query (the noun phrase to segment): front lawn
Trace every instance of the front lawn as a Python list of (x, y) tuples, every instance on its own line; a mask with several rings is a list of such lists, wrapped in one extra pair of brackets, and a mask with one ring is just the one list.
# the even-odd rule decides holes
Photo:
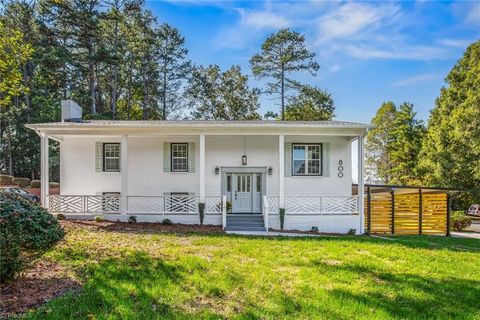
[(405, 318), (480, 318), (480, 241), (471, 239), (459, 239), (440, 237), (399, 237), (392, 240), (367, 237), (269, 238), (255, 238), (214, 234), (160, 233), (133, 228), (124, 230), (67, 222), (66, 240), (47, 255), (46, 259), (70, 270), (84, 287), (74, 293), (69, 293), (48, 303), (26, 317), (37, 319), (217, 319), (228, 318), (251, 319), (310, 319), (314, 318), (347, 319), (357, 318), (374, 319)]

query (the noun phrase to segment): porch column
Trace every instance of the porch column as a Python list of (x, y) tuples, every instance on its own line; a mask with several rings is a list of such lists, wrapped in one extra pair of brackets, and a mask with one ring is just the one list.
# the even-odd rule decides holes
[(359, 201), (358, 206), (360, 217), (360, 234), (364, 234), (364, 136), (359, 136), (358, 139), (358, 191)]
[(200, 151), (199, 160), (199, 180), (200, 186), (199, 190), (200, 196), (200, 203), (205, 203), (205, 136), (204, 134), (200, 134), (199, 153)]
[(279, 208), (285, 208), (285, 192), (284, 188), (285, 184), (284, 185), (285, 176), (284, 171), (285, 167), (284, 162), (285, 158), (284, 151), (284, 135), (279, 135), (279, 162), (278, 160), (279, 166), (278, 170), (279, 174), (279, 183), (278, 187), (279, 193)]
[(128, 183), (128, 164), (129, 166), (128, 159), (128, 135), (121, 135), (121, 145), (120, 149), (121, 155), (120, 154), (121, 161), (120, 159), (121, 169), (121, 187), (120, 202), (120, 206), (121, 214), (127, 214), (127, 205)]
[(40, 174), (41, 182), (41, 204), (46, 208), (48, 208), (49, 183), (49, 140), (48, 135), (42, 133), (40, 134), (41, 140), (41, 170)]

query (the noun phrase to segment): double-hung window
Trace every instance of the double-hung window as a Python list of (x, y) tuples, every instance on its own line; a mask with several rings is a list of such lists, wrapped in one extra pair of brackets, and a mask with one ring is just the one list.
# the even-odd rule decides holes
[(293, 169), (293, 175), (322, 175), (322, 144), (293, 144), (292, 153), (293, 162), (292, 160)]
[(176, 172), (187, 172), (188, 170), (188, 143), (172, 143), (171, 146), (171, 171)]
[(119, 172), (120, 170), (120, 144), (118, 143), (104, 143), (103, 146), (103, 171), (108, 172)]

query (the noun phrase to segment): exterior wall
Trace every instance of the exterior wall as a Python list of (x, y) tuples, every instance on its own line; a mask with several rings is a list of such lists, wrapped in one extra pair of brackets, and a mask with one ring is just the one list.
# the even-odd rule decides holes
[[(296, 143), (313, 143), (330, 142), (330, 173), (329, 177), (319, 176), (295, 176), (285, 177), (285, 195), (352, 195), (352, 171), (351, 148), (350, 141), (343, 137), (327, 137), (305, 136), (285, 136), (285, 142)], [(342, 178), (338, 177), (338, 162), (342, 160), (344, 169)], [(275, 193), (266, 192), (269, 194), (275, 195)]]
[[(165, 219), (170, 219), (173, 223), (186, 224), (200, 224), (199, 215), (154, 215), (141, 214), (135, 215), (138, 222), (161, 222)], [(204, 225), (213, 225), (222, 226), (222, 215), (206, 215), (204, 219)], [(127, 222), (129, 215), (111, 214), (102, 215), (103, 219), (109, 221), (118, 221)], [(74, 215), (76, 214), (67, 215), (67, 219), (84, 220), (93, 220), (95, 217), (95, 215), (88, 214), (86, 215), (82, 214)]]
[[(162, 195), (166, 192), (186, 192), (198, 195), (199, 191), (199, 136), (175, 137), (128, 137), (128, 195)], [(117, 172), (95, 172), (95, 142), (120, 142), (120, 138), (79, 138), (66, 136), (61, 144), (60, 161), (60, 168), (61, 195), (92, 195), (104, 192), (121, 192), (121, 174)], [(342, 137), (286, 136), (285, 142), (299, 143), (330, 142), (330, 177), (314, 176), (297, 176), (285, 177), (285, 195), (351, 195), (351, 175), (352, 175), (350, 142)], [(244, 136), (206, 136), (206, 161), (205, 165), (206, 195), (219, 195), (221, 191), (221, 175), (215, 175), (215, 167), (242, 167), (241, 157), (244, 153)], [(278, 195), (278, 175), (279, 171), (278, 136), (245, 136), (245, 153), (249, 159), (246, 167), (272, 167), (273, 175), (266, 175), (266, 195)], [(195, 142), (195, 173), (163, 172), (163, 142)], [(338, 160), (343, 160), (344, 174), (343, 178), (338, 178)]]
[[(317, 227), (321, 233), (332, 233), (343, 234), (348, 233), (350, 229), (355, 229), (356, 234), (360, 234), (360, 215), (316, 215), (318, 216), (310, 215), (286, 215), (285, 217), (284, 230), (291, 230), (310, 231), (313, 227)], [(269, 215), (269, 226), (273, 229), (280, 230), (280, 222), (279, 215)]]

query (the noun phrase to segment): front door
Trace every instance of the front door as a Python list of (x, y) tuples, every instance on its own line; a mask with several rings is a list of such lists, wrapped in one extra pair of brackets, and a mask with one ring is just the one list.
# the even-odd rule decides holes
[(252, 185), (253, 179), (252, 174), (249, 173), (245, 174), (233, 174), (232, 210), (235, 213), (252, 213), (252, 192), (253, 190)]

